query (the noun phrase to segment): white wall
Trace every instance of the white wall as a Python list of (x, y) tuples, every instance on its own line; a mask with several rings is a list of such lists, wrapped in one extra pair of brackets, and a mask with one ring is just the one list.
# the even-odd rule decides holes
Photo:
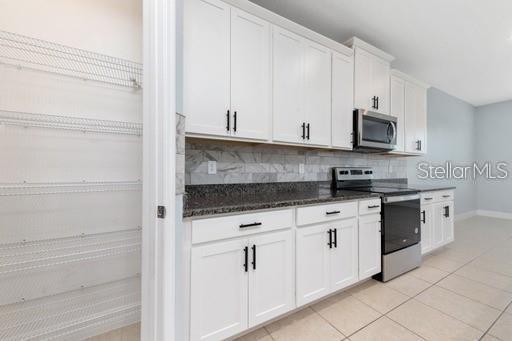
[[(142, 178), (142, 137), (135, 135), (124, 135), (17, 126), (1, 125), (0, 131), (0, 279), (0, 340), (29, 339), (33, 337), (78, 340), (140, 321), (141, 184), (135, 183)], [(78, 48), (140, 62), (142, 58), (142, 0), (0, 0), (0, 29)], [(0, 115), (2, 110), (138, 123), (142, 123), (142, 94), (140, 90), (73, 78), (0, 65)], [(117, 185), (112, 182), (127, 182), (129, 185)], [(27, 184), (34, 185), (35, 189), (27, 189)], [(93, 182), (105, 183), (97, 186)]]
[(0, 0), (0, 29), (17, 33), (74, 47), (127, 59), (142, 63), (142, 0)]

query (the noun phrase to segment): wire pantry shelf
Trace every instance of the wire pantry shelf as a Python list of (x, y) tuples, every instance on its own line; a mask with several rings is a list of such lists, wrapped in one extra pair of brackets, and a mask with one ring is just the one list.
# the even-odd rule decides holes
[(61, 194), (80, 193), (103, 192), (136, 191), (142, 191), (142, 181), (126, 181), (124, 182), (89, 182), (67, 183), (34, 183), (12, 184), (0, 184), (0, 197), (5, 196), (22, 196), (27, 195), (31, 196), (38, 195), (50, 195)]
[(143, 69), (141, 64), (127, 60), (71, 47), (0, 30), (0, 63), (23, 68), (42, 71), (88, 80), (135, 88), (142, 88)]
[(57, 129), (72, 130), (86, 132), (104, 133), (115, 134), (134, 135), (141, 136), (143, 132), (143, 127), (141, 123), (137, 123), (120, 121), (100, 120), (77, 117), (29, 113), (5, 110), (0, 110), (0, 125), (5, 125)]

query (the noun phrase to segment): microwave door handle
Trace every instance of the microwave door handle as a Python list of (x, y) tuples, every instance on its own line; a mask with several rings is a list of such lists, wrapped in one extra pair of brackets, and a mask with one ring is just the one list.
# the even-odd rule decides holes
[(390, 122), (391, 128), (392, 126), (393, 134), (390, 142), (394, 141), (396, 137), (397, 133), (396, 129), (395, 124), (394, 122)]

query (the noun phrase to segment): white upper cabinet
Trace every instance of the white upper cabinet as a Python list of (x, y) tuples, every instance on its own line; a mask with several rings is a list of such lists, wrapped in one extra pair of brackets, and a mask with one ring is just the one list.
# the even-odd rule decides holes
[(392, 75), (390, 79), (391, 91), (391, 115), (397, 117), (398, 123), (397, 147), (394, 151), (412, 154), (421, 154), (426, 153), (427, 147), (426, 135), (427, 133), (427, 92), (428, 86), (397, 70), (391, 70)]
[(353, 56), (348, 56), (337, 53), (333, 53), (332, 58), (332, 121), (331, 125), (332, 133), (332, 146), (347, 149), (352, 149), (353, 119), (353, 97), (354, 67)]
[(331, 51), (325, 47), (305, 39), (304, 62), (304, 105), (306, 120), (306, 143), (328, 146), (331, 142)]
[(390, 81), (390, 115), (391, 115), (397, 118), (397, 143), (395, 151), (400, 152), (405, 152), (405, 80), (402, 79), (393, 75), (392, 74)]
[(252, 15), (231, 7), (221, 1), (211, 0), (185, 0), (183, 56), (183, 111), (186, 116), (186, 133), (220, 136), (228, 136), (251, 139), (266, 140), (270, 138), (270, 91), (271, 85), (270, 72), (270, 24)]
[(331, 128), (331, 51), (327, 48), (278, 27), (274, 27), (273, 34), (273, 116), (274, 128), (273, 137), (274, 141), (328, 146), (330, 142)]
[(410, 153), (423, 154), (427, 152), (427, 102), (427, 86), (411, 81), (406, 81), (405, 88), (405, 151)]
[(186, 132), (225, 136), (229, 134), (228, 126), (228, 113), (230, 107), (230, 6), (221, 1), (214, 0), (186, 0), (184, 4), (183, 61), (183, 112), (186, 116)]
[(347, 45), (354, 48), (355, 56), (354, 79), (354, 107), (358, 109), (365, 109), (384, 114), (389, 114), (390, 108), (390, 102), (389, 98), (390, 88), (389, 80), (390, 74), (390, 63), (394, 58), (388, 54), (355, 37), (346, 42)]
[(305, 117), (303, 107), (303, 49), (302, 38), (292, 33), (274, 26), (273, 31), (273, 140), (282, 142), (299, 143), (304, 142), (305, 130)]
[(259, 139), (270, 139), (270, 125), (271, 121), (270, 112), (271, 108), (270, 97), (271, 93), (270, 50), (270, 24), (254, 16), (234, 8), (231, 11), (231, 107), (233, 118), (232, 134), (237, 137)]

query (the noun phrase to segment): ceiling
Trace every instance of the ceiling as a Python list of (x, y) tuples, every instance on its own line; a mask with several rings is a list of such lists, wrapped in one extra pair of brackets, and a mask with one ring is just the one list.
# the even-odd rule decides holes
[(341, 43), (354, 35), (397, 57), (392, 66), (418, 79), (476, 106), (512, 99), (512, 1), (508, 0), (384, 0), (251, 0), (251, 1)]

